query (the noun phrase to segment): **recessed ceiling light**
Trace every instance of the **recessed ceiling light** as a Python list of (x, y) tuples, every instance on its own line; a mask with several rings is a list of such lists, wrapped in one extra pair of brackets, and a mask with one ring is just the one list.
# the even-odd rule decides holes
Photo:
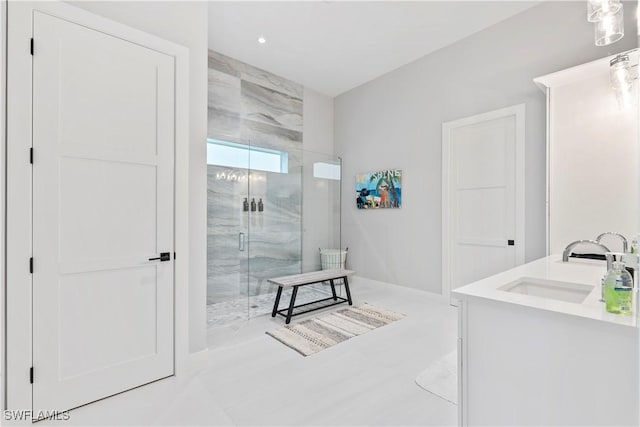
[(261, 44), (265, 44), (266, 42), (266, 38), (264, 36), (260, 36), (257, 41)]

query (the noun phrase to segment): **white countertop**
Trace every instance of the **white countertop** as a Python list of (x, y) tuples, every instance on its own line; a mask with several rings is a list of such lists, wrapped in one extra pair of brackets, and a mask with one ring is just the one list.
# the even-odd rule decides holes
[[(491, 300), (554, 312), (616, 324), (624, 326), (638, 327), (637, 313), (630, 316), (617, 315), (606, 312), (604, 303), (599, 301), (601, 294), (601, 281), (606, 272), (606, 263), (602, 261), (582, 260), (570, 259), (570, 262), (563, 263), (560, 255), (551, 255), (456, 289), (452, 293), (452, 297), (466, 301), (479, 300)], [(504, 291), (498, 288), (524, 277), (536, 279), (559, 281), (593, 286), (593, 290), (582, 303), (574, 303)]]

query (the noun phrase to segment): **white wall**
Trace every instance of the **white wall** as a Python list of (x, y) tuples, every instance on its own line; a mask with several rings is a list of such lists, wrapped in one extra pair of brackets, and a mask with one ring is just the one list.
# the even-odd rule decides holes
[(303, 149), (319, 153), (332, 154), (334, 149), (334, 113), (333, 98), (305, 87), (304, 89), (303, 110)]
[(320, 268), (318, 248), (334, 247), (339, 241), (339, 219), (333, 215), (335, 205), (339, 203), (339, 187), (337, 182), (313, 178), (313, 163), (331, 159), (334, 149), (333, 129), (334, 117), (333, 98), (305, 88), (304, 92), (303, 113), (303, 142), (304, 156), (303, 185), (303, 216), (302, 263), (304, 271), (310, 271)]
[(208, 10), (206, 2), (165, 1), (79, 1), (70, 3), (94, 13), (184, 46), (190, 49), (190, 61), (189, 65), (190, 105), (189, 208), (189, 254), (190, 258), (189, 279), (189, 346), (192, 353), (206, 348), (206, 142), (207, 120), (207, 58)]
[[(593, 44), (593, 25), (585, 20), (585, 2), (545, 2), (544, 3), (341, 95), (335, 99), (335, 153), (343, 158), (343, 245), (349, 246), (350, 266), (364, 277), (440, 293), (441, 283), (441, 124), (445, 122), (521, 103), (526, 103), (526, 195), (526, 261), (545, 255), (545, 96), (532, 82), (533, 78), (636, 46), (635, 4), (625, 4), (628, 37), (610, 47), (598, 48)], [(357, 211), (355, 207), (354, 175), (359, 172), (389, 168), (403, 169), (403, 206), (400, 210)]]

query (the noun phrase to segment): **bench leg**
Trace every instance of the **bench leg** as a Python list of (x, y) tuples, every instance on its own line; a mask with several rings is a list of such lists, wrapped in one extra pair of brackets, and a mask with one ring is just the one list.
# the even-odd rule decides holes
[(330, 285), (332, 293), (333, 299), (335, 301), (337, 301), (337, 297), (336, 292), (334, 281), (332, 278), (330, 281)]
[(344, 284), (348, 302), (349, 305), (353, 305), (352, 302), (352, 300), (347, 276), (346, 275), (343, 279)]
[(276, 316), (280, 300), (283, 288), (280, 286), (279, 285), (277, 292), (275, 301), (274, 306), (272, 312), (272, 317), (274, 317)]
[(294, 286), (293, 289), (289, 306), (285, 323), (288, 324), (290, 323), (292, 315), (293, 315), (293, 310), (295, 305), (295, 301), (297, 294), (298, 286)]

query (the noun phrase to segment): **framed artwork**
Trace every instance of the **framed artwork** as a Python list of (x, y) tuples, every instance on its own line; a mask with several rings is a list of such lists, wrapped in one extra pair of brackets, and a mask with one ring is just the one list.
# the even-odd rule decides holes
[(359, 174), (356, 175), (356, 207), (359, 209), (373, 209), (400, 208), (402, 204), (402, 170), (396, 169), (391, 169)]

